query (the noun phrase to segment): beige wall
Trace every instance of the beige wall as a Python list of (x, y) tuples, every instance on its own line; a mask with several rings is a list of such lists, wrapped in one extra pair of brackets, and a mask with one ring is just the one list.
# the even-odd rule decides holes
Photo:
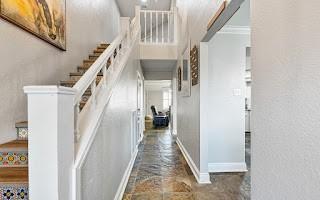
[(24, 85), (54, 84), (58, 84), (59, 80), (68, 79), (68, 73), (75, 70), (77, 65), (80, 65), (83, 59), (101, 42), (111, 42), (116, 35), (119, 29), (119, 10), (114, 0), (67, 0), (67, 51), (65, 52), (58, 49), (0, 18), (0, 58), (1, 62), (0, 73), (0, 91), (2, 95), (0, 102), (1, 107), (0, 112), (0, 143), (10, 140), (15, 138), (15, 130), (14, 126), (17, 121), (27, 120), (27, 100), (22, 89)]
[(297, 0), (252, 0), (252, 77), (253, 81), (252, 90), (253, 122), (252, 145), (252, 200), (303, 200), (316, 200), (320, 198), (320, 159), (320, 149), (319, 145), (320, 137), (320, 55), (319, 47), (320, 43), (319, 25), (320, 13), (320, 0), (305, 1)]

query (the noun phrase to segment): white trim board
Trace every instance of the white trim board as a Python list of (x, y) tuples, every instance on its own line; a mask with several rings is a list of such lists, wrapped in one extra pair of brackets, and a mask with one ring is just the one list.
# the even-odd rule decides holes
[(245, 162), (242, 162), (238, 163), (208, 163), (208, 171), (213, 173), (226, 172), (247, 172), (247, 166)]
[(225, 26), (221, 29), (221, 30), (216, 33), (219, 34), (233, 34), (250, 35), (251, 33), (251, 28), (248, 26), (233, 26), (227, 25)]
[(116, 194), (114, 198), (114, 200), (121, 200), (123, 197), (124, 192), (130, 177), (132, 169), (134, 165), (135, 160), (138, 153), (138, 148), (136, 148), (135, 152), (133, 154), (126, 170), (123, 176), (119, 186)]
[(179, 139), (178, 137), (176, 140), (176, 142), (180, 149), (183, 155), (192, 171), (196, 179), (199, 184), (211, 184), (210, 177), (209, 173), (200, 173), (199, 169), (197, 167), (191, 157), (188, 153), (187, 151)]

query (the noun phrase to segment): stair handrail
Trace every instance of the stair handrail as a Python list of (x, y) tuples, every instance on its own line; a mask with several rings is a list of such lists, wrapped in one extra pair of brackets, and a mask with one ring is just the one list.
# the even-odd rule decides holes
[[(75, 115), (74, 121), (75, 121), (74, 127), (75, 135), (75, 154), (73, 170), (73, 180), (75, 184), (73, 186), (73, 199), (81, 199), (81, 169), (94, 139), (102, 119), (105, 108), (112, 95), (114, 87), (120, 79), (121, 74), (133, 49), (134, 44), (138, 41), (139, 37), (138, 36), (140, 32), (140, 25), (136, 19), (131, 20), (128, 18), (122, 18), (121, 25), (123, 30), (91, 66), (74, 86), (73, 88), (77, 91), (74, 99)], [(82, 96), (90, 86), (91, 88), (91, 96), (81, 111), (78, 104), (82, 101)], [(102, 71), (103, 77), (97, 86), (96, 82), (96, 76)]]
[[(95, 80), (98, 74), (103, 68), (107, 68), (106, 71), (108, 68), (108, 61), (112, 56), (121, 43), (121, 42), (125, 37), (127, 33), (123, 32), (107, 47), (107, 48), (98, 58), (77, 82), (73, 87), (73, 88), (77, 90), (77, 92), (74, 101), (74, 105), (77, 105), (81, 100), (82, 95), (84, 94), (89, 87)], [(110, 59), (111, 63), (114, 59)], [(114, 64), (112, 63), (109, 65)], [(105, 75), (104, 73), (103, 76)]]
[[(121, 18), (121, 32), (98, 58), (93, 63), (90, 67), (84, 74), (77, 82), (73, 87), (77, 92), (74, 99), (74, 106), (75, 110), (74, 123), (75, 140), (77, 143), (80, 139), (82, 133), (90, 124), (89, 120), (92, 118), (92, 114), (100, 102), (98, 102), (101, 97), (101, 93), (111, 92), (110, 88), (114, 81), (113, 79), (114, 77), (115, 65), (118, 65), (123, 56), (132, 43), (131, 39), (135, 33), (136, 35), (138, 30), (136, 20), (134, 19), (130, 22), (130, 18)], [(80, 109), (81, 102), (83, 101), (83, 96), (90, 87), (91, 91), (91, 96), (83, 102), (86, 104)], [(102, 72), (102, 77), (97, 85), (97, 77), (100, 72)]]

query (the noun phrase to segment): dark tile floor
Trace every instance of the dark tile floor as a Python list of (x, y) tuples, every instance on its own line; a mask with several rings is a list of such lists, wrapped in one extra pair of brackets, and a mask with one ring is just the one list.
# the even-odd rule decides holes
[(246, 160), (249, 170), (247, 173), (228, 173), (210, 174), (212, 184), (202, 185), (198, 184), (185, 160), (174, 139), (168, 130), (151, 130), (147, 132), (143, 141), (139, 147), (139, 151), (123, 198), (125, 200), (250, 200), (250, 170), (251, 166), (250, 159), (250, 138), (246, 136)]

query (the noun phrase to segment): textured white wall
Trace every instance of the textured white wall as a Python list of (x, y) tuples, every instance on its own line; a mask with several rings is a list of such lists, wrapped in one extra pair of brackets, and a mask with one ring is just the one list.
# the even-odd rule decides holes
[(320, 105), (319, 101), (320, 97), (320, 50), (319, 46), (320, 42), (319, 26), (320, 12), (320, 1), (314, 0), (306, 2), (298, 0), (261, 0), (252, 2), (252, 70), (253, 84), (252, 88), (253, 102), (252, 165), (252, 199), (259, 200), (278, 200), (282, 199), (299, 200), (320, 200), (320, 159), (320, 149), (319, 145), (320, 137)]
[[(177, 96), (177, 129), (178, 137), (183, 144), (186, 149), (196, 165), (200, 169), (200, 88), (199, 84), (192, 87), (191, 90), (191, 97), (182, 97), (178, 91)], [(178, 52), (178, 56), (181, 55), (188, 41), (191, 40), (191, 46), (195, 45), (199, 46), (201, 40), (206, 32), (206, 28), (207, 24), (217, 9), (219, 4), (216, 0), (212, 1), (202, 0), (197, 1), (189, 0), (177, 0), (177, 5), (181, 21), (180, 22), (181, 27), (180, 32), (180, 45)], [(176, 78), (176, 73), (174, 75)]]
[(131, 128), (131, 115), (132, 111), (137, 109), (137, 70), (142, 74), (140, 63), (137, 58), (139, 50), (136, 44), (136, 49), (132, 54), (127, 65), (122, 73), (120, 82), (117, 85), (111, 98), (109, 103), (106, 108), (104, 116), (93, 144), (85, 162), (82, 172), (82, 190), (83, 200), (101, 199), (110, 200), (114, 198), (122, 178), (131, 158), (131, 150), (135, 148), (135, 144), (133, 148), (132, 147), (131, 139), (133, 139)]
[[(245, 79), (246, 57), (246, 47), (250, 45), (250, 35), (240, 34), (226, 34), (218, 33), (209, 41), (209, 59), (208, 80), (200, 79), (203, 84), (208, 84), (208, 89), (207, 94), (209, 98), (209, 104), (207, 110), (208, 122), (208, 127), (204, 127), (208, 130), (208, 140), (209, 144), (208, 163), (245, 163), (245, 89)], [(237, 95), (233, 94), (235, 89), (240, 90), (241, 94)]]
[(22, 87), (26, 85), (47, 85), (51, 84), (56, 85), (60, 80), (68, 78), (68, 73), (75, 70), (95, 47), (101, 42), (111, 42), (117, 34), (119, 29), (120, 19), (118, 8), (114, 0), (67, 0), (67, 7), (67, 51), (65, 52), (58, 49), (30, 34), (11, 24), (0, 18), (0, 58), (1, 62), (0, 75), (0, 90), (2, 97), (0, 100), (2, 107), (0, 114), (1, 121), (0, 126), (0, 143), (10, 140), (15, 138), (15, 122), (25, 120), (27, 120), (27, 100), (25, 95), (23, 94)]

